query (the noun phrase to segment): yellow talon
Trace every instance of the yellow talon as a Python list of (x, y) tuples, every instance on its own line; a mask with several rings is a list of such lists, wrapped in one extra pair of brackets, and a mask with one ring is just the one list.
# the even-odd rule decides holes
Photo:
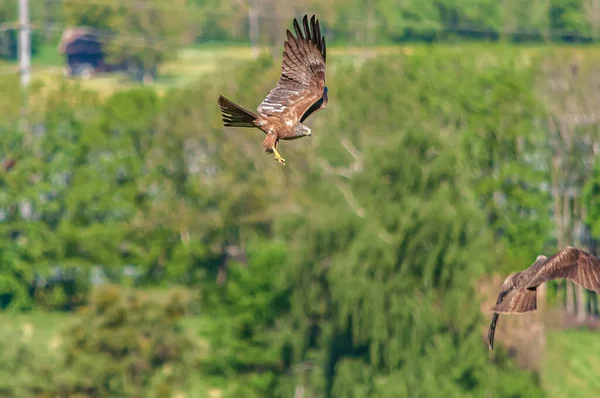
[(274, 158), (276, 160), (282, 165), (285, 165), (285, 160), (279, 153), (275, 147), (272, 148), (275, 155)]

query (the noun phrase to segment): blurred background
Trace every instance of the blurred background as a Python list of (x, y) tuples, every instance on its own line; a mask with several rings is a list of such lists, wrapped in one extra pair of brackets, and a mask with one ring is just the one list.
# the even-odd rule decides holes
[[(489, 353), (485, 339), (493, 305), (504, 277), (529, 266), (539, 253), (549, 256), (566, 245), (576, 245), (595, 254), (600, 233), (600, 0), (445, 0), (423, 1), (375, 0), (1, 0), (0, 7), (0, 369), (1, 397), (305, 397), (599, 397), (599, 312), (597, 296), (568, 282), (553, 282), (540, 292), (538, 313), (500, 317), (495, 352)], [(219, 93), (254, 110), (278, 80), (286, 27), (306, 13), (316, 13), (327, 40), (329, 105), (306, 121), (314, 136), (279, 145), (288, 166), (281, 167), (261, 150), (262, 133), (254, 129), (223, 129), (217, 101)]]

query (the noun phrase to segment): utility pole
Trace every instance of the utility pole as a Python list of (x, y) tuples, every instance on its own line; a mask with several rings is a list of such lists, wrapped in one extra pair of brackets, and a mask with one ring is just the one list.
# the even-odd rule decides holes
[(248, 6), (249, 32), (249, 36), (251, 43), (252, 52), (252, 56), (255, 57), (259, 55), (259, 10), (261, 6), (259, 3), (259, 0), (250, 0)]
[(31, 78), (31, 49), (30, 34), (29, 5), (28, 0), (19, 0), (19, 44), (18, 48), (19, 54), (19, 63), (21, 79), (22, 106), (21, 110), (20, 129), (24, 136), (26, 145), (30, 143), (31, 139), (29, 132), (28, 113), (28, 89)]
[(30, 34), (29, 7), (28, 0), (19, 0), (19, 20), (20, 24), (19, 43), (19, 62), (21, 77), (21, 84), (23, 88), (27, 88), (29, 84), (31, 77), (30, 65), (31, 61)]

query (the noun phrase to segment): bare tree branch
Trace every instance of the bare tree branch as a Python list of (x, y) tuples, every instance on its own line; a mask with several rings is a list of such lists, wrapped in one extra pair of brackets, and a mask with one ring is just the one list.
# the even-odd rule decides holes
[(337, 175), (341, 176), (350, 180), (354, 174), (362, 171), (364, 158), (362, 154), (348, 139), (344, 138), (340, 140), (342, 145), (349, 153), (355, 160), (349, 167), (334, 167), (324, 160), (321, 160), (322, 167), (328, 174)]
[[(364, 157), (362, 153), (346, 138), (342, 138), (340, 141), (342, 145), (350, 155), (354, 158), (354, 162), (348, 167), (333, 167), (326, 160), (321, 160), (322, 167), (326, 173), (335, 176), (339, 176), (348, 179), (352, 179), (354, 175), (363, 171)], [(340, 190), (348, 204), (357, 215), (362, 218), (367, 218), (368, 212), (358, 203), (349, 186), (341, 182), (336, 182), (336, 184)], [(377, 233), (378, 237), (388, 244), (391, 244), (393, 240), (392, 236), (381, 227)]]
[(346, 200), (349, 205), (358, 216), (362, 218), (365, 218), (367, 214), (366, 210), (359, 205), (351, 191), (345, 184), (337, 183), (338, 187), (344, 196)]
[(342, 138), (341, 142), (345, 149), (353, 156), (356, 161), (356, 163), (352, 166), (359, 167), (362, 171), (363, 154), (346, 138)]

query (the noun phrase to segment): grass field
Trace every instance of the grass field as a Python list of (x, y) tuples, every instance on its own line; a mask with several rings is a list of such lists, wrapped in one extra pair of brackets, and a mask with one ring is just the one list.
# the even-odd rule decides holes
[(0, 323), (2, 327), (0, 334), (1, 338), (6, 341), (22, 341), (29, 345), (33, 350), (40, 352), (51, 352), (55, 351), (59, 344), (60, 338), (60, 333), (72, 318), (71, 314), (51, 313), (35, 312), (37, 313), (16, 314), (12, 313), (0, 313)]
[[(184, 86), (225, 67), (235, 66), (253, 58), (251, 47), (239, 45), (233, 46), (204, 45), (180, 49), (175, 58), (161, 65), (158, 78), (150, 85), (161, 92), (168, 88)], [(600, 49), (591, 47), (539, 46), (532, 47), (522, 46), (518, 47), (500, 44), (488, 44), (473, 43), (438, 46), (450, 52), (460, 51), (468, 54), (499, 55), (498, 59), (502, 59), (501, 52), (516, 50), (522, 52), (524, 61), (528, 62), (531, 57), (542, 52), (553, 53), (557, 56), (575, 61), (584, 54), (587, 59), (591, 55), (600, 59)], [(417, 45), (391, 45), (372, 48), (366, 47), (328, 47), (328, 70), (334, 70), (338, 65), (361, 62), (372, 56), (399, 53), (409, 55), (427, 51), (432, 47), (418, 43)], [(33, 79), (47, 84), (63, 80), (64, 57), (58, 53), (55, 46), (43, 46), (32, 59), (32, 69)], [(125, 73), (112, 73), (95, 76), (89, 79), (73, 78), (66, 80), (74, 84), (81, 84), (83, 88), (93, 89), (101, 94), (109, 94), (117, 90), (138, 86), (141, 84), (131, 80)], [(18, 76), (18, 66), (16, 62), (0, 61), (0, 76)], [(488, 50), (479, 52), (483, 48)]]
[(600, 355), (600, 334), (594, 331), (582, 330), (566, 330), (562, 331), (551, 331), (547, 337), (548, 349), (544, 358), (543, 385), (549, 397), (556, 398), (566, 397), (573, 398), (595, 398), (600, 397)]
[[(213, 47), (201, 48), (195, 47), (181, 49), (173, 60), (165, 63), (159, 68), (159, 78), (151, 85), (159, 89), (182, 86), (194, 81), (224, 65), (230, 65), (253, 58), (250, 47)], [(51, 46), (41, 47), (38, 54), (32, 58), (32, 74), (33, 80), (41, 81), (46, 84), (64, 79), (63, 69), (65, 64), (64, 57), (56, 51), (55, 47)], [(111, 73), (109, 74), (100, 74), (89, 79), (73, 78), (67, 80), (73, 83), (81, 85), (85, 88), (93, 89), (101, 93), (109, 94), (117, 90), (130, 88), (141, 85), (122, 73)], [(13, 75), (17, 78), (19, 69), (16, 62), (0, 61), (0, 77)]]
[[(196, 81), (201, 81), (202, 77), (224, 68), (234, 67), (254, 58), (251, 47), (245, 46), (220, 46), (208, 45), (180, 49), (175, 58), (160, 65), (157, 79), (150, 85), (160, 93), (169, 88), (185, 86)], [(56, 83), (65, 82), (96, 91), (102, 96), (111, 94), (116, 91), (138, 86), (142, 83), (133, 81), (126, 73), (99, 74), (89, 79), (75, 78), (64, 79), (64, 57), (58, 53), (55, 46), (43, 46), (32, 59), (32, 81), (41, 82), (46, 89), (51, 89)], [(413, 53), (413, 48), (394, 46), (372, 48), (348, 47), (332, 48), (327, 52), (334, 61), (329, 62), (330, 69), (344, 63), (361, 61), (375, 54), (387, 54), (397, 52)], [(4, 76), (13, 76), (17, 79), (19, 71), (17, 62), (0, 61), (0, 79)]]
[[(208, 45), (180, 49), (175, 58), (161, 65), (159, 69), (159, 77), (151, 85), (159, 90), (172, 87), (180, 87), (193, 82), (210, 73), (220, 69), (251, 60), (254, 56), (250, 47), (246, 46), (222, 46)], [(328, 68), (334, 68), (339, 64), (360, 62), (376, 54), (383, 54), (400, 53), (409, 54), (426, 49), (422, 44), (415, 46), (380, 46), (375, 48), (357, 47), (333, 47), (328, 49)], [(34, 80), (39, 80), (46, 84), (63, 79), (64, 57), (58, 53), (55, 46), (43, 46), (32, 59), (32, 75)], [(141, 84), (132, 80), (126, 75), (119, 73), (98, 75), (86, 80), (79, 78), (68, 79), (75, 84), (80, 84), (85, 88), (93, 89), (99, 92), (108, 94), (117, 90), (130, 88)], [(4, 75), (11, 75), (18, 76), (18, 66), (16, 62), (0, 61), (0, 77)], [(263, 52), (268, 50), (264, 47)]]

